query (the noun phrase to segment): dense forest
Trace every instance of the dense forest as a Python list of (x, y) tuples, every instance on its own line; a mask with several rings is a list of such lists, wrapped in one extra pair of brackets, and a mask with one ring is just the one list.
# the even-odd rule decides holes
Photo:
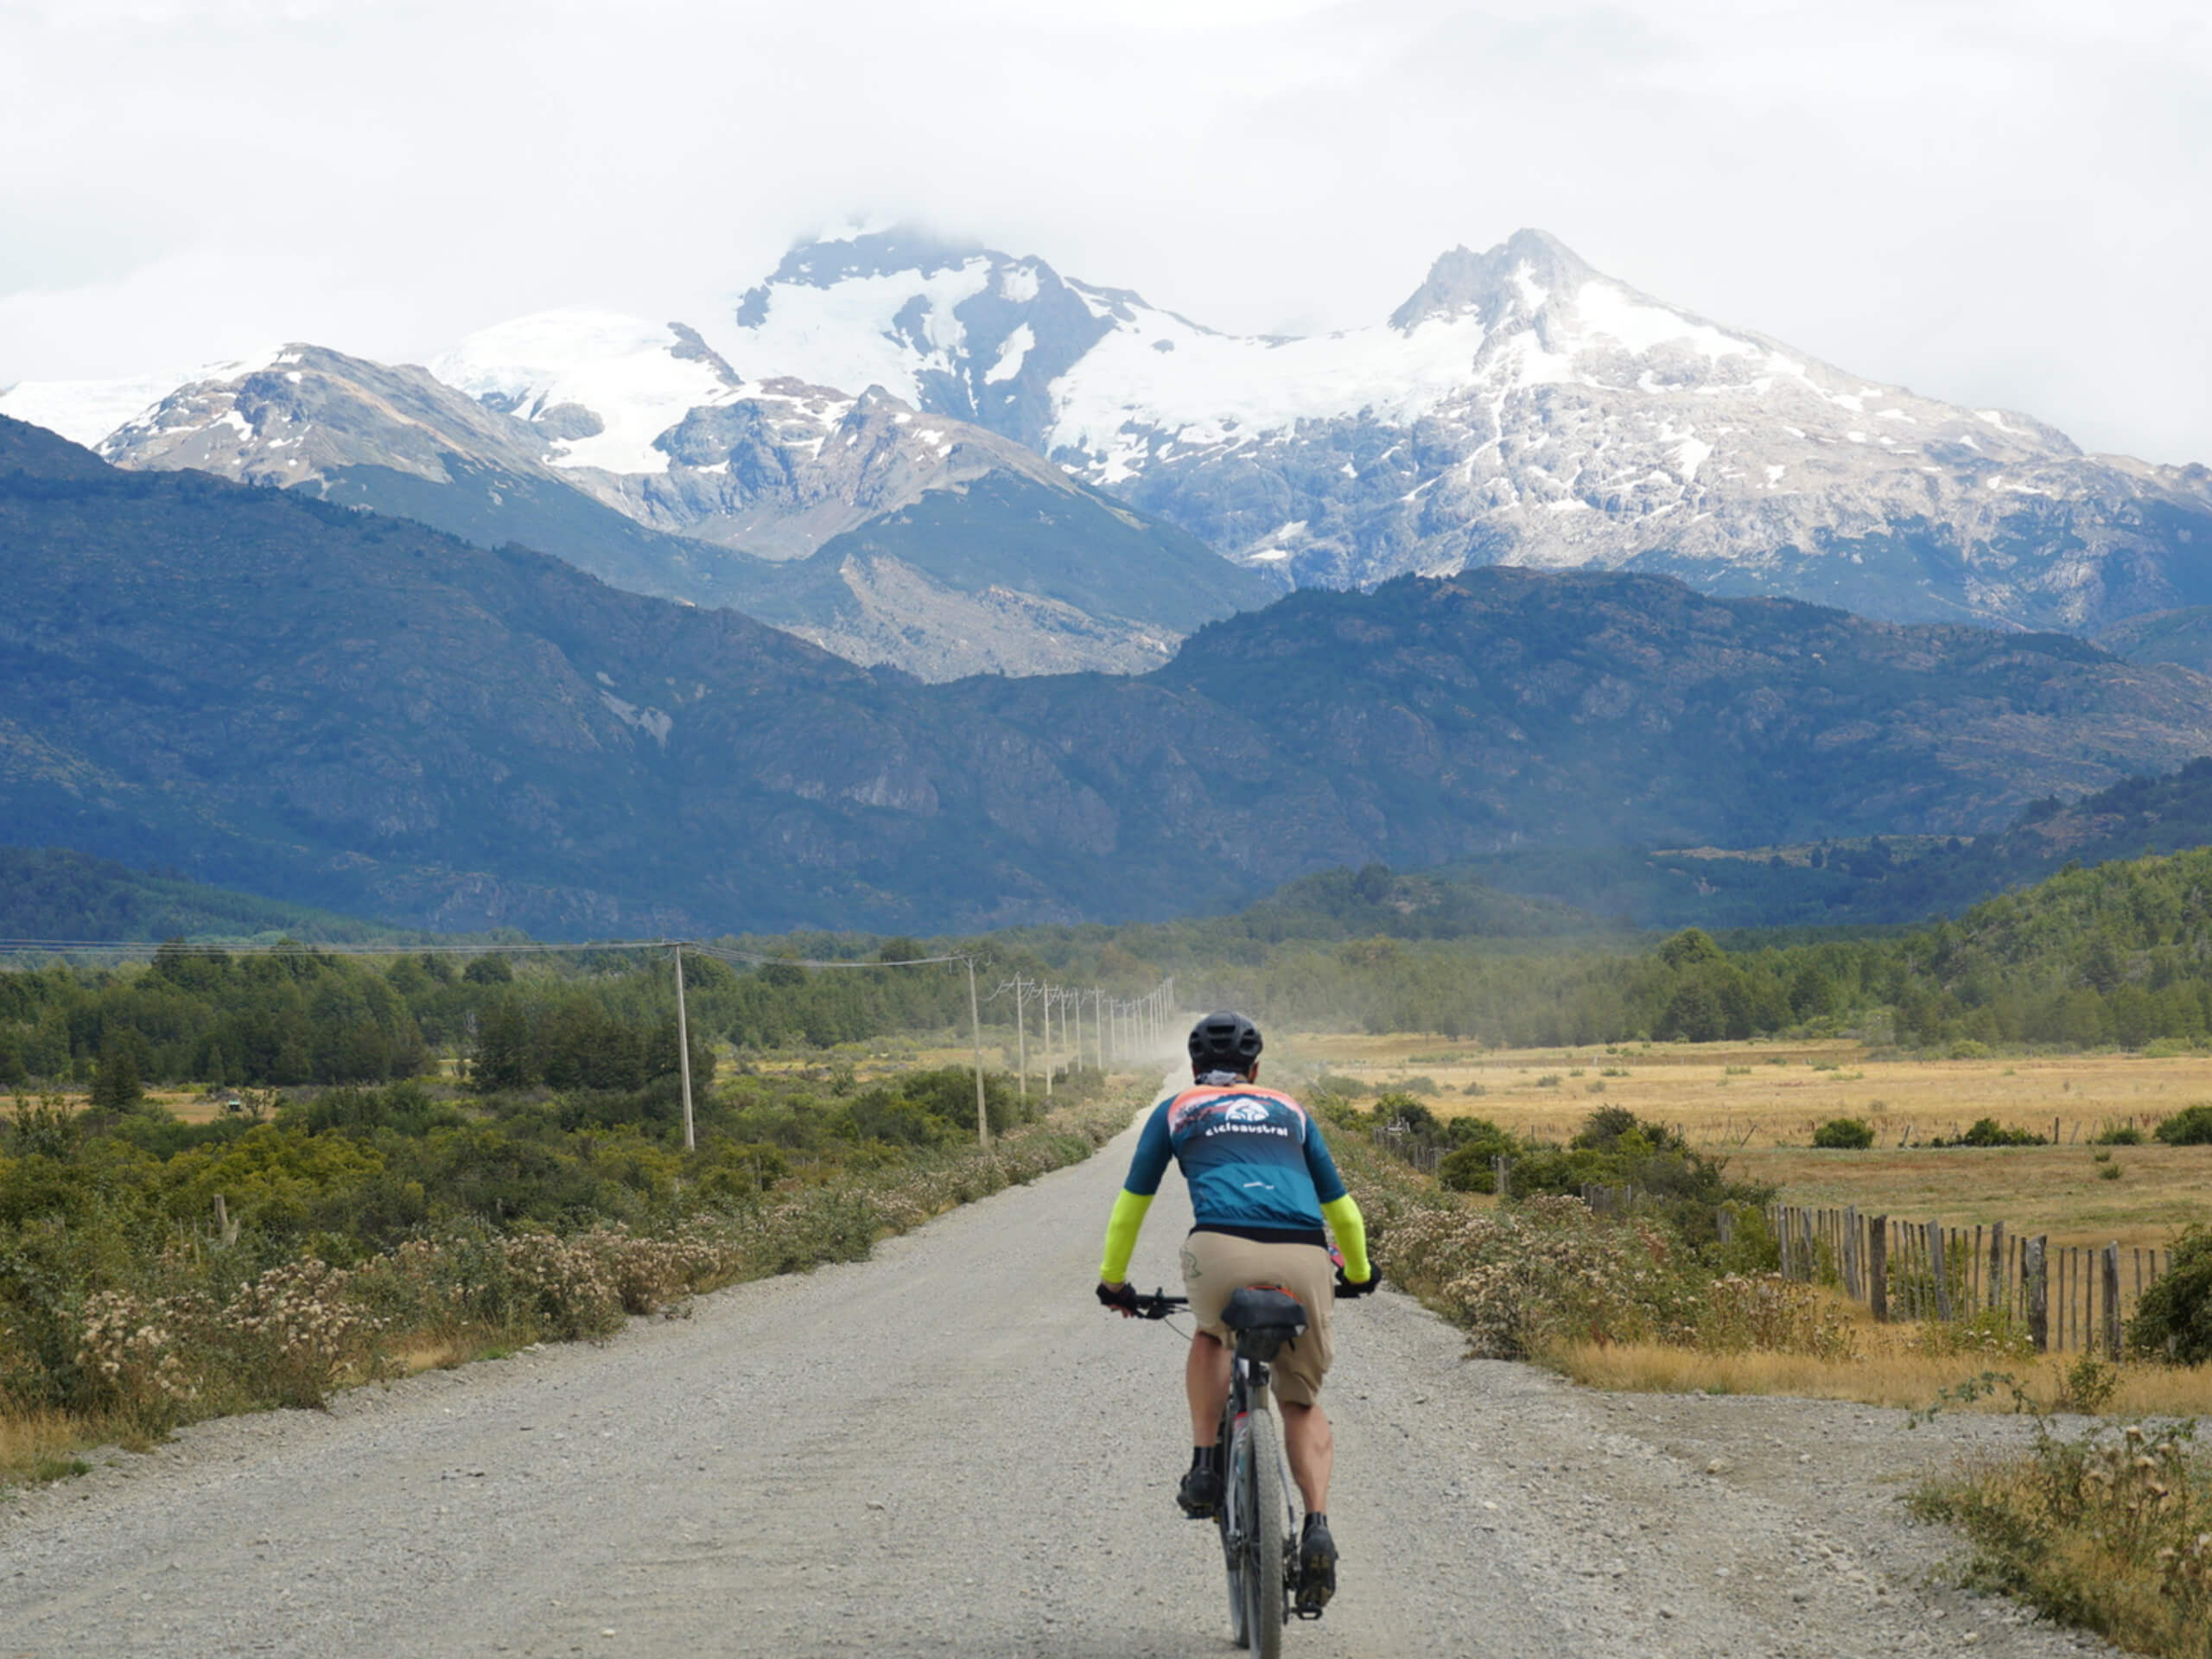
[[(2212, 1034), (2212, 849), (2062, 872), (1927, 929), (1811, 938), (1682, 930), (1666, 936), (1558, 931), (1580, 922), (1571, 912), (1376, 868), (1306, 879), (1240, 917), (1132, 927), (1031, 930), (975, 944), (987, 981), (1006, 973), (1133, 990), (1171, 974), (1184, 1007), (1239, 1006), (1270, 1021), (1311, 1028), (1421, 1031), (1513, 1045), (1736, 1038), (1787, 1030), (1851, 1030), (1921, 1050), (1965, 1042), (2131, 1046)], [(229, 1087), (378, 1083), (461, 1066), (480, 1090), (639, 1090), (671, 1072), (677, 1058), (672, 975), (667, 960), (618, 950), (349, 957), (309, 949), (236, 953), (170, 945), (148, 963), (105, 968), (55, 965), (0, 974), (0, 1084), (90, 1084), (115, 1099), (152, 1080)], [(685, 979), (696, 1065), (707, 1067), (714, 1050), (829, 1049), (895, 1033), (965, 1031), (968, 981), (957, 966), (878, 969), (862, 964), (935, 954), (949, 944), (817, 936), (785, 943), (855, 965), (821, 970), (779, 961), (740, 969), (708, 956), (687, 955)], [(1003, 1039), (1007, 1008), (992, 1006), (990, 1041)]]

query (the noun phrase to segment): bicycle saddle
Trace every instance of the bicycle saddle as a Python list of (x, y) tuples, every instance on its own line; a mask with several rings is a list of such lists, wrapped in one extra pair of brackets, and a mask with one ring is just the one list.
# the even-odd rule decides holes
[(1256, 1286), (1239, 1288), (1230, 1294), (1222, 1313), (1223, 1324), (1234, 1332), (1257, 1332), (1280, 1335), (1285, 1340), (1303, 1333), (1308, 1323), (1306, 1309), (1297, 1299), (1278, 1287)]

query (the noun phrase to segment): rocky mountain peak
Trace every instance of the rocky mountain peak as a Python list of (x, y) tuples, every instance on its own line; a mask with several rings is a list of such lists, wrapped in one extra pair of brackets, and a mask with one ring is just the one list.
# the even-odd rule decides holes
[(1432, 318), (1450, 319), (1474, 314), (1487, 330), (1512, 316), (1529, 316), (1552, 296), (1573, 290), (1599, 276), (1578, 255), (1545, 231), (1524, 227), (1503, 243), (1478, 254), (1461, 245), (1444, 253), (1433, 263), (1423, 284), (1389, 316), (1391, 327), (1405, 332)]
[(735, 317), (741, 327), (755, 327), (767, 317), (772, 290), (779, 286), (830, 289), (850, 280), (907, 275), (925, 278), (960, 268), (978, 257), (999, 266), (1016, 262), (972, 240), (947, 238), (915, 226), (903, 226), (842, 238), (804, 241), (789, 249), (771, 276), (741, 296)]

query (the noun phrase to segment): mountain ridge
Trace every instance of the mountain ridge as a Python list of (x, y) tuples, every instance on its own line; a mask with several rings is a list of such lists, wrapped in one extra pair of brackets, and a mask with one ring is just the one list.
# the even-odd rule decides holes
[(547, 935), (829, 925), (895, 931), (1182, 912), (1233, 905), (1310, 869), (1380, 861), (1410, 869), (1527, 843), (1761, 844), (1796, 836), (1996, 829), (2029, 801), (2212, 751), (2212, 683), (2182, 668), (2123, 664), (2074, 639), (1873, 623), (1794, 601), (1709, 599), (1661, 577), (1491, 569), (1387, 583), (1369, 595), (1314, 590), (1209, 626), (1152, 674), (969, 677), (935, 686), (854, 665), (740, 613), (629, 594), (526, 548), (481, 549), (412, 524), (193, 472), (123, 472), (37, 429), (0, 420), (0, 566), (12, 598), (0, 624), (0, 817), (84, 850), (322, 906), (452, 931), (517, 925)]
[[(416, 519), (486, 547), (513, 542), (551, 553), (629, 590), (695, 603), (752, 608), (824, 647), (931, 677), (1088, 667), (1131, 672), (1158, 665), (1192, 623), (1267, 601), (1272, 590), (1172, 526), (1147, 519), (995, 434), (919, 412), (872, 387), (855, 397), (791, 379), (745, 383), (691, 331), (592, 315), (573, 324), (541, 320), (492, 338), (469, 368), (448, 368), (474, 395), (418, 368), (390, 367), (314, 346), (294, 345), (228, 378), (188, 383), (105, 437), (105, 458), (135, 468), (190, 468)], [(494, 346), (559, 359), (572, 326), (613, 355), (563, 370), (493, 363)], [(575, 398), (608, 383), (641, 385), (648, 414), (632, 408), (613, 428)], [(957, 504), (983, 486), (1011, 502), (989, 522), (963, 524)], [(777, 560), (812, 558), (828, 547), (830, 582), (780, 576)], [(658, 472), (619, 473), (648, 454)], [(934, 534), (912, 529), (918, 510)]]
[[(721, 315), (665, 325), (590, 313), (546, 313), (485, 329), (433, 364), (448, 390), (476, 398), (557, 478), (646, 528), (779, 556), (803, 556), (928, 487), (996, 469), (1052, 492), (1077, 479), (1195, 538), (1276, 590), (1288, 586), (1370, 587), (1402, 574), (1442, 575), (1488, 564), (1629, 569), (1675, 576), (1712, 594), (1797, 596), (1894, 621), (1955, 620), (2091, 634), (2133, 615), (2212, 601), (2212, 470), (2085, 454), (2056, 429), (2017, 411), (1958, 407), (1848, 372), (1758, 333), (1713, 322), (1596, 270), (1548, 232), (1522, 229), (1488, 250), (1448, 249), (1384, 321), (1313, 337), (1237, 336), (971, 239), (898, 229), (798, 245)], [(845, 463), (861, 447), (839, 423), (870, 397), (913, 411), (897, 467), (864, 476)], [(1032, 645), (962, 660), (951, 642), (987, 620), (963, 594), (921, 656), (958, 668), (1050, 658), (1050, 627)], [(1086, 639), (1062, 643), (1066, 666), (1126, 666), (1147, 660), (1144, 639), (1126, 631), (1096, 657)], [(32, 385), (0, 400), (60, 420), (62, 393)], [(880, 652), (901, 619), (879, 611), (846, 644)], [(210, 406), (196, 416), (218, 452), (225, 415)], [(117, 434), (110, 458), (161, 465)], [(817, 637), (845, 639), (839, 616), (814, 617)], [(109, 407), (119, 394), (79, 388), (78, 405)], [(264, 455), (278, 481), (300, 456)], [(867, 582), (841, 605), (868, 604)]]

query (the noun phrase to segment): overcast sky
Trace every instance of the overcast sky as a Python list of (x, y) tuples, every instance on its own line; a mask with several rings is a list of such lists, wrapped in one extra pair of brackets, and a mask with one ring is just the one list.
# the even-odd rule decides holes
[(299, 338), (381, 359), (423, 361), (475, 327), (551, 305), (698, 317), (760, 278), (793, 238), (859, 216), (917, 219), (1146, 297), (1221, 329), (1304, 333), (1377, 321), (1414, 289), (1437, 252), (1541, 226), (1606, 272), (1669, 302), (1928, 395), (2032, 411), (2093, 448), (2212, 462), (2212, 36), (2202, 3), (1681, 0), (1456, 5), (1426, 0), (812, 0), (766, 6), (715, 0), (0, 0), (0, 382), (157, 372)]

